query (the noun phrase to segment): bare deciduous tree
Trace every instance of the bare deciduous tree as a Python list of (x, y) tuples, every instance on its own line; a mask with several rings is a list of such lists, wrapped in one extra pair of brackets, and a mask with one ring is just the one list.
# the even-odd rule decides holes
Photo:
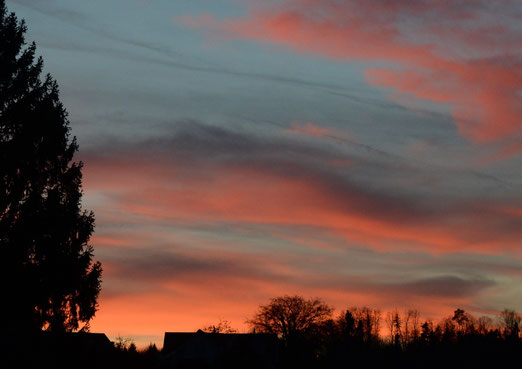
[(389, 330), (390, 338), (390, 342), (393, 344), (399, 344), (401, 340), (402, 334), (402, 319), (399, 314), (397, 310), (387, 312), (384, 320)]
[(378, 339), (379, 335), (380, 328), (381, 314), (380, 310), (368, 308), (369, 307), (363, 307), (361, 308), (351, 308), (350, 310), (356, 322), (356, 329), (359, 335), (360, 333), (362, 341), (369, 342)]
[(272, 298), (268, 304), (260, 306), (259, 310), (253, 318), (247, 322), (255, 329), (261, 332), (272, 333), (278, 334), (286, 343), (295, 336), (306, 332), (312, 329), (319, 324), (323, 323), (330, 318), (333, 310), (332, 308), (319, 299), (306, 299), (301, 296), (285, 296)]
[(202, 331), (209, 333), (237, 333), (236, 329), (232, 327), (231, 323), (227, 320), (220, 319), (219, 323), (217, 324), (211, 324), (203, 328), (202, 327)]
[(394, 318), (395, 313), (391, 311), (388, 311), (384, 319), (386, 326), (388, 329), (390, 340), (390, 341), (393, 345), (395, 335), (395, 331)]
[(403, 319), (403, 332), (402, 336), (404, 345), (408, 344), (415, 340), (419, 337), (419, 322), (420, 314), (418, 310), (414, 309), (410, 309), (405, 311)]
[(500, 314), (500, 321), (501, 329), (503, 334), (505, 338), (511, 337), (518, 338), (520, 331), (520, 324), (522, 320), (522, 316), (515, 311), (508, 309), (504, 309)]
[(484, 335), (485, 335), (492, 329), (493, 325), (493, 319), (487, 316), (483, 316), (478, 319), (477, 324), (477, 330), (479, 334)]

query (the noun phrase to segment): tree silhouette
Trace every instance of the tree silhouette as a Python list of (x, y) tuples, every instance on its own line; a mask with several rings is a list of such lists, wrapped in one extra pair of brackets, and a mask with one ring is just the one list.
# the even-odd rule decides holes
[(456, 322), (458, 330), (458, 333), (462, 335), (462, 334), (466, 332), (469, 327), (469, 325), (471, 321), (470, 316), (463, 310), (459, 308), (458, 309), (454, 311), (454, 315), (451, 319)]
[(277, 334), (282, 338), (283, 342), (287, 343), (296, 337), (309, 331), (329, 319), (332, 313), (332, 308), (319, 299), (305, 299), (300, 296), (284, 296), (271, 299), (270, 303), (260, 307), (254, 318), (248, 321), (251, 326), (260, 332), (273, 333)]
[(212, 333), (238, 333), (237, 329), (233, 328), (230, 322), (227, 320), (220, 319), (218, 323), (217, 324), (213, 324), (206, 326), (202, 329), (203, 332)]
[(365, 342), (374, 342), (378, 341), (379, 337), (381, 316), (381, 312), (379, 310), (373, 309), (365, 306), (361, 308), (351, 308), (350, 310), (355, 320), (356, 324), (356, 336), (361, 340)]
[(347, 311), (342, 312), (337, 319), (337, 323), (339, 327), (341, 335), (345, 338), (353, 338), (355, 334), (356, 324), (355, 318), (349, 310), (345, 310)]
[(422, 324), (421, 328), (421, 332), (420, 337), (421, 342), (425, 344), (429, 344), (432, 341), (433, 337), (433, 323), (430, 321), (426, 321)]
[(42, 58), (35, 59), (35, 43), (26, 45), (24, 37), (26, 30), (25, 21), (19, 21), (13, 13), (7, 14), (4, 0), (0, 0), (0, 278), (3, 287), (0, 311), (5, 329), (23, 331), (45, 329), (54, 331), (85, 329), (96, 311), (101, 278), (101, 263), (92, 261), (93, 249), (88, 243), (94, 227), (94, 213), (82, 210), (81, 201), (82, 163), (71, 162), (78, 147), (75, 137), (71, 139), (67, 113), (59, 99), (58, 85), (50, 75), (41, 78), (43, 63)]
[(386, 314), (385, 318), (385, 322), (389, 330), (390, 337), (390, 341), (392, 344), (399, 345), (402, 333), (401, 329), (402, 325), (402, 320), (397, 310), (393, 311), (395, 312), (390, 311)]
[(500, 321), (502, 330), (504, 337), (518, 339), (520, 331), (520, 325), (522, 320), (522, 316), (515, 311), (508, 309), (504, 309), (500, 314)]

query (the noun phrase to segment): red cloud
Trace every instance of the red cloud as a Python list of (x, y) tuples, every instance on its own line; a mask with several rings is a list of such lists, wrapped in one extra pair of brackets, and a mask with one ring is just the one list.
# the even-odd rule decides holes
[[(435, 278), (407, 283), (393, 282), (381, 279), (372, 280), (367, 277), (339, 276), (326, 273), (310, 273), (305, 270), (290, 269), (284, 262), (289, 257), (283, 251), (271, 257), (254, 256), (248, 253), (233, 254), (228, 252), (206, 250), (199, 254), (198, 259), (208, 264), (208, 268), (186, 268), (161, 275), (151, 268), (155, 264), (134, 264), (127, 254), (117, 263), (106, 262), (108, 283), (121, 289), (118, 294), (110, 295), (105, 288), (100, 301), (102, 307), (92, 325), (92, 329), (106, 332), (113, 338), (119, 335), (137, 335), (137, 343), (144, 346), (151, 341), (161, 342), (161, 336), (164, 331), (194, 331), (214, 320), (225, 318), (242, 331), (248, 330), (245, 320), (252, 315), (260, 304), (275, 296), (291, 292), (309, 296), (320, 296), (336, 307), (338, 312), (349, 307), (367, 305), (386, 310), (397, 308), (419, 308), (425, 317), (433, 319), (451, 313), (456, 306), (473, 306), (473, 296), (487, 294), (487, 290), (482, 290), (484, 282), (463, 280), (452, 277)], [(157, 278), (148, 281), (137, 291), (129, 292), (128, 287), (136, 283), (143, 283), (148, 272)], [(216, 259), (231, 260), (235, 263), (228, 268), (220, 268), (215, 263)], [(186, 250), (186, 254), (198, 255), (198, 251)], [(217, 248), (224, 251), (224, 244)], [(475, 282), (477, 291), (472, 291)], [(309, 255), (302, 258), (309, 259)], [(164, 266), (165, 262), (159, 261)]]
[[(514, 20), (509, 25), (510, 13), (520, 12), (520, 7), (515, 1), (504, 1), (502, 7), (493, 7), (485, 1), (421, 1), (415, 2), (393, 1), (368, 1), (292, 0), (281, 5), (253, 6), (245, 18), (227, 19), (220, 22), (208, 15), (201, 17), (184, 17), (180, 20), (189, 26), (217, 30), (233, 38), (252, 39), (287, 46), (300, 53), (313, 53), (336, 59), (393, 63), (389, 68), (369, 68), (365, 74), (371, 84), (392, 89), (406, 95), (452, 105), (453, 116), (461, 135), (475, 143), (499, 143), (504, 146), (497, 157), (513, 156), (521, 152), (522, 128), (522, 74), (521, 55), (522, 35)], [(497, 16), (507, 20), (503, 25), (496, 22)]]
[(230, 321), (234, 327), (245, 333), (250, 329), (245, 321), (255, 313), (258, 307), (272, 297), (292, 293), (296, 293), (311, 297), (319, 296), (336, 308), (335, 314), (350, 307), (367, 305), (387, 311), (396, 308), (419, 308), (423, 318), (438, 319), (450, 314), (458, 306), (466, 308), (470, 305), (470, 299), (466, 297), (455, 298), (450, 301), (446, 298), (434, 296), (420, 298), (408, 293), (397, 294), (392, 301), (385, 293), (380, 296), (371, 289), (351, 291), (347, 288), (338, 287), (330, 289), (326, 288), (302, 287), (285, 283), (265, 283), (249, 281), (245, 283), (230, 277), (212, 276), (212, 278), (198, 278), (192, 284), (185, 281), (178, 282), (173, 277), (170, 293), (167, 291), (134, 295), (122, 295), (112, 298), (107, 298), (102, 294), (100, 301), (101, 308), (91, 326), (91, 330), (105, 332), (112, 340), (119, 336), (132, 336), (139, 347), (145, 347), (151, 342), (155, 342), (161, 347), (164, 331), (180, 331), (193, 332), (209, 324), (224, 318)]
[[(306, 177), (288, 175), (250, 163), (245, 165), (238, 163), (214, 164), (204, 177), (186, 170), (183, 164), (173, 162), (162, 170), (158, 163), (154, 166), (135, 165), (131, 173), (123, 166), (113, 166), (106, 161), (89, 173), (87, 185), (92, 191), (98, 190), (114, 194), (112, 199), (119, 202), (115, 205), (128, 214), (133, 214), (152, 219), (192, 222), (202, 221), (264, 224), (269, 225), (314, 227), (331, 231), (351, 242), (355, 242), (387, 250), (397, 247), (415, 249), (422, 248), (436, 252), (470, 251), (491, 252), (516, 249), (521, 233), (519, 228), (509, 226), (519, 221), (516, 212), (506, 211), (502, 204), (489, 204), (478, 201), (468, 201), (440, 210), (434, 205), (418, 206), (413, 199), (404, 199), (379, 193), (346, 183), (335, 184), (327, 178), (315, 177), (313, 173)], [(121, 179), (120, 184), (105, 182), (105, 175), (109, 171)], [(119, 193), (111, 190), (114, 186), (119, 189)]]
[(309, 136), (320, 137), (324, 137), (331, 136), (335, 133), (329, 128), (320, 127), (312, 123), (301, 124), (298, 122), (293, 122), (291, 128), (287, 132), (295, 134), (300, 134)]
[[(349, 131), (328, 127), (322, 127), (313, 123), (308, 122), (306, 123), (302, 123), (297, 121), (293, 121), (290, 128), (286, 130), (287, 133), (308, 136), (321, 138), (325, 138), (331, 140), (335, 142), (342, 142), (346, 140), (350, 141), (353, 140), (353, 134)], [(336, 165), (351, 165), (352, 163), (348, 161), (338, 160), (329, 163)]]
[[(425, 317), (435, 319), (450, 313), (457, 307), (472, 308), (478, 304), (477, 299), (489, 293), (487, 280), (469, 281), (453, 277), (433, 278), (429, 269), (425, 273), (430, 278), (400, 283), (402, 271), (391, 279), (379, 269), (368, 269), (368, 275), (357, 275), (347, 268), (340, 272), (334, 261), (344, 253), (347, 242), (400, 253), (407, 246), (418, 251), (485, 252), (519, 256), (521, 207), (517, 204), (485, 203), (478, 201), (445, 209), (415, 207), (421, 198), (403, 202), (389, 195), (346, 183), (332, 183), (311, 168), (303, 178), (297, 171), (285, 174), (262, 165), (262, 159), (242, 161), (234, 155), (226, 160), (213, 160), (216, 155), (203, 154), (205, 163), (175, 154), (158, 160), (137, 149), (121, 150), (121, 158), (91, 157), (85, 171), (86, 200), (99, 197), (105, 200), (98, 214), (104, 219), (111, 208), (120, 210), (111, 221), (117, 227), (111, 227), (105, 219), (92, 241), (105, 268), (104, 288), (100, 300), (100, 309), (91, 329), (105, 332), (112, 337), (135, 335), (137, 343), (145, 347), (151, 340), (161, 344), (163, 331), (193, 331), (223, 318), (231, 321), (234, 327), (246, 330), (245, 320), (263, 303), (271, 297), (288, 293), (320, 296), (340, 310), (353, 306), (367, 304), (387, 311), (397, 307), (419, 308)], [(183, 233), (180, 229), (201, 224), (223, 225), (227, 223), (237, 235), (244, 234), (240, 227), (258, 226), (266, 231), (261, 236), (234, 238), (198, 238), (198, 232)], [(508, 269), (501, 263), (493, 274), (520, 278), (518, 263)], [(407, 256), (400, 256), (402, 265), (418, 263)], [(136, 224), (123, 226), (126, 222), (117, 216), (135, 220)], [(202, 146), (189, 143), (195, 156)], [(265, 240), (278, 246), (273, 249), (263, 248)], [(308, 252), (310, 246), (323, 248), (320, 253)], [(288, 245), (302, 245), (303, 254)], [(485, 270), (482, 266), (473, 263), (473, 271)], [(244, 245), (253, 240), (259, 249)]]

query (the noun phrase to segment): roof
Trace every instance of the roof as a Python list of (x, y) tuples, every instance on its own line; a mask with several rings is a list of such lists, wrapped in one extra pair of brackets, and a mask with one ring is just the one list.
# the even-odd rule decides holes
[(170, 352), (175, 350), (190, 340), (194, 335), (199, 332), (165, 332), (163, 348), (163, 352)]
[(225, 343), (234, 344), (259, 344), (266, 345), (277, 344), (277, 336), (273, 334), (243, 333), (206, 333), (200, 330), (196, 332), (165, 332), (163, 348), (163, 351), (168, 352), (174, 351), (183, 345), (195, 340), (209, 344)]
[(192, 363), (190, 367), (220, 368), (225, 367), (246, 367), (242, 365), (236, 366), (240, 363), (252, 368), (275, 368), (278, 355), (278, 339), (275, 334), (209, 333), (199, 332), (165, 332), (163, 352), (169, 354), (175, 367), (184, 367), (188, 363)]
[(39, 343), (45, 345), (55, 345), (53, 344), (65, 345), (69, 347), (74, 347), (86, 349), (100, 349), (113, 347), (113, 343), (109, 339), (104, 333), (73, 332), (65, 332), (57, 333), (46, 331), (39, 332)]

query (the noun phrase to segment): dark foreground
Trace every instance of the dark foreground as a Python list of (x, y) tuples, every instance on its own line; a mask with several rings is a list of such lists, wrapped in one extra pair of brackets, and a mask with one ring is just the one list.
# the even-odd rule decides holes
[[(112, 368), (191, 368), (205, 369), (216, 368), (400, 368), (519, 368), (522, 358), (522, 340), (518, 337), (504, 337), (497, 332), (491, 331), (487, 334), (461, 334), (457, 333), (453, 336), (429, 337), (421, 337), (405, 345), (377, 339), (366, 342), (355, 337), (344, 337), (336, 335), (294, 338), (293, 342), (284, 342), (277, 340), (275, 360), (261, 360), (240, 347), (220, 351), (206, 341), (195, 356), (190, 354), (196, 352), (191, 348), (186, 347), (182, 358), (179, 349), (169, 352), (162, 352), (153, 345), (144, 350), (137, 350), (134, 345), (122, 342), (115, 343), (108, 341), (104, 335), (87, 337), (80, 334), (43, 334), (32, 336), (20, 336), (13, 340), (2, 337), (2, 352), (0, 367), (5, 368), (91, 368), (95, 369)], [(228, 334), (210, 333), (205, 336), (216, 341)]]

